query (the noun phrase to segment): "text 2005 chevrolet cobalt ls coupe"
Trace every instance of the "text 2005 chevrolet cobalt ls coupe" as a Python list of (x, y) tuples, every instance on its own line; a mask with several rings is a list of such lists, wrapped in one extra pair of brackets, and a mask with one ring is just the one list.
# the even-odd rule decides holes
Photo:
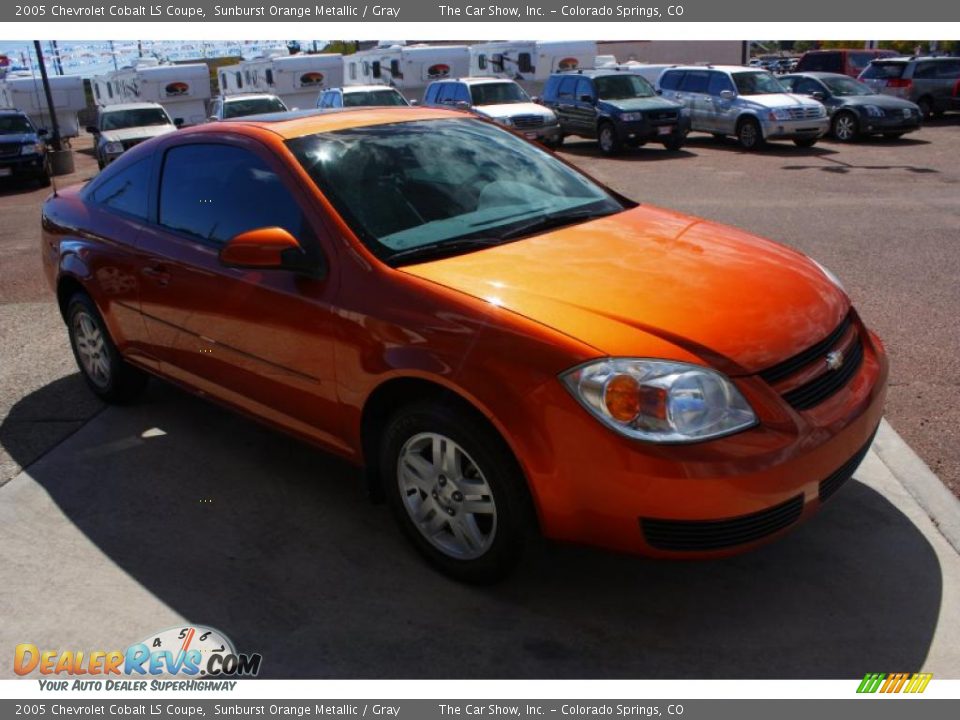
[(440, 569), (463, 580), (482, 581), (502, 576), (517, 561), (526, 531), (536, 528), (548, 537), (663, 557), (708, 557), (746, 549), (777, 535), (817, 509), (856, 469), (881, 418), (888, 365), (880, 341), (864, 326), (834, 275), (796, 251), (727, 227), (632, 202), (592, 180), (542, 149), (485, 120), (433, 108), (384, 108), (270, 117), (206, 125), (152, 140), (131, 150), (87, 185), (62, 191), (44, 206), (42, 250), (46, 271), (59, 300), (79, 366), (92, 390), (107, 401), (130, 401), (151, 374), (161, 376), (364, 465), (415, 546)]

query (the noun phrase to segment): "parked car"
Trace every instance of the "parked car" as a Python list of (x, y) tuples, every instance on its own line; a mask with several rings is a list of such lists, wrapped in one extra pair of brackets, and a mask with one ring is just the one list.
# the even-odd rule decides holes
[(957, 88), (960, 81), (960, 57), (911, 57), (879, 60), (874, 61), (864, 70), (859, 79), (878, 92), (909, 100), (919, 106), (925, 118), (941, 115), (947, 111), (960, 111), (960, 99), (957, 95)]
[(15, 181), (34, 180), (42, 186), (49, 186), (50, 178), (46, 162), (46, 148), (43, 138), (46, 134), (46, 129), (37, 129), (25, 113), (15, 109), (0, 109), (0, 179), (10, 178)]
[(286, 105), (278, 96), (268, 93), (248, 93), (222, 96), (212, 100), (208, 122), (212, 122), (243, 117), (289, 111)]
[(863, 323), (835, 275), (801, 253), (742, 231), (626, 199), (535, 145), (484, 118), (437, 108), (377, 108), (201, 125), (137, 146), (87, 184), (62, 190), (43, 205), (40, 242), (43, 269), (56, 295), (83, 378), (97, 397), (114, 402), (135, 400), (150, 374), (159, 376), (323, 447), (366, 469), (371, 495), (384, 495), (406, 535), (430, 562), (456, 578), (483, 582), (502, 577), (519, 560), (527, 533), (536, 528), (550, 538), (663, 557), (716, 557), (752, 548), (808, 518), (854, 473), (882, 417), (888, 367), (883, 346)]
[(794, 72), (824, 72), (844, 74), (856, 79), (872, 60), (897, 56), (896, 52), (890, 50), (868, 49), (860, 49), (843, 49), (813, 50), (805, 52), (795, 67)]
[(621, 151), (623, 146), (638, 147), (650, 142), (661, 143), (668, 150), (679, 150), (684, 143), (689, 127), (689, 120), (684, 113), (682, 104), (658, 96), (649, 82), (637, 74), (615, 69), (598, 69), (557, 73), (550, 76), (545, 86), (541, 103), (558, 114), (561, 132), (559, 143), (567, 134), (596, 139), (602, 152), (609, 156)]
[(555, 146), (561, 143), (561, 132), (557, 115), (550, 109), (533, 102), (522, 87), (512, 80), (493, 77), (479, 77), (441, 80), (431, 83), (425, 91), (423, 104), (427, 106), (452, 107), (468, 110), (491, 119), (499, 124), (512, 128), (529, 139), (534, 139)]
[(406, 106), (410, 105), (406, 98), (397, 89), (382, 85), (357, 85), (332, 88), (322, 91), (318, 96), (316, 107), (322, 109), (334, 109), (346, 107), (388, 106)]
[(663, 96), (682, 102), (690, 113), (691, 130), (712, 133), (715, 137), (735, 136), (743, 148), (749, 150), (759, 149), (767, 140), (789, 139), (801, 147), (811, 147), (829, 130), (829, 119), (823, 105), (811, 98), (788, 94), (787, 89), (768, 71), (736, 66), (688, 66), (665, 70), (659, 82)]
[(154, 103), (129, 103), (107, 106), (98, 108), (96, 124), (85, 128), (96, 137), (94, 148), (98, 166), (102, 169), (122, 155), (126, 151), (144, 141), (154, 137), (176, 131), (178, 127), (161, 105)]
[(885, 137), (894, 139), (920, 128), (922, 116), (920, 108), (912, 102), (878, 93), (863, 83), (841, 74), (831, 73), (801, 73), (782, 77), (780, 81), (794, 94), (810, 96), (824, 104), (831, 118), (831, 135), (841, 142), (855, 141), (863, 136), (881, 134)]

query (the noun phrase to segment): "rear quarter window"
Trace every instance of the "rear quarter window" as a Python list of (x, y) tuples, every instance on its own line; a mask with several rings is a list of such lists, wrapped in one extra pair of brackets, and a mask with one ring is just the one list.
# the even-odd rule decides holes
[(121, 213), (143, 220), (148, 218), (148, 203), (151, 166), (151, 158), (146, 158), (124, 167), (114, 166), (113, 172), (107, 171), (102, 179), (88, 193), (87, 198), (96, 205), (108, 210)]
[(676, 90), (679, 86), (684, 74), (684, 71), (667, 71), (660, 77), (659, 85), (661, 89), (670, 90)]
[(878, 62), (874, 61), (867, 66), (862, 75), (863, 79), (896, 79), (901, 78), (906, 67), (906, 63), (898, 62)]
[(680, 85), (679, 90), (685, 92), (706, 93), (708, 88), (709, 74), (707, 71), (689, 71), (684, 76)]

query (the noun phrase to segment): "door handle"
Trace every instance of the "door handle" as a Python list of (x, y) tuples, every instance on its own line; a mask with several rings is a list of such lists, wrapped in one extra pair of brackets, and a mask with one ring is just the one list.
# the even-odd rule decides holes
[(164, 264), (160, 263), (143, 268), (142, 274), (156, 281), (157, 285), (164, 286), (168, 285), (171, 277), (170, 272)]

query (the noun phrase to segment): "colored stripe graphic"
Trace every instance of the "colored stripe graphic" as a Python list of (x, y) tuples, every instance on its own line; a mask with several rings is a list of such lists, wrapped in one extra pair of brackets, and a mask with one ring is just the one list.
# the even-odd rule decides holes
[(907, 693), (914, 694), (923, 693), (933, 676), (932, 673), (867, 673), (862, 680), (856, 692), (866, 694), (879, 693), (884, 694)]

